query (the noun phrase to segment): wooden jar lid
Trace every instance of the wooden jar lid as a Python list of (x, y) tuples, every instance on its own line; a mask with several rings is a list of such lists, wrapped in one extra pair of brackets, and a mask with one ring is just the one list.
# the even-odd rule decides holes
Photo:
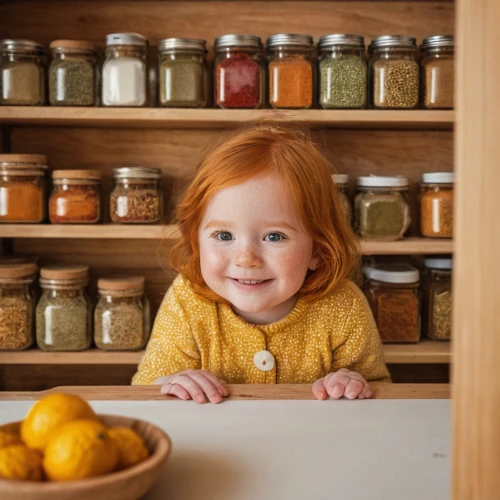
[(0, 154), (0, 163), (21, 163), (36, 164), (42, 166), (46, 168), (47, 162), (47, 158), (45, 155), (29, 154)]
[(124, 291), (139, 290), (144, 288), (145, 281), (145, 277), (140, 275), (109, 275), (99, 279), (97, 285), (99, 290), (120, 291)]
[(78, 265), (72, 266), (47, 266), (42, 268), (40, 272), (40, 276), (42, 279), (59, 280), (68, 280), (81, 279), (88, 278), (89, 268), (88, 266)]
[(99, 46), (90, 41), (78, 40), (61, 39), (59, 40), (55, 40), (49, 44), (50, 49), (59, 49), (57, 48), (68, 49), (81, 50), (97, 52), (99, 50)]
[(52, 172), (52, 179), (82, 179), (97, 180), (101, 180), (103, 176), (101, 171), (95, 170), (56, 170)]
[(33, 262), (31, 263), (0, 263), (0, 279), (19, 278), (25, 278), (34, 275), (38, 270), (38, 266)]

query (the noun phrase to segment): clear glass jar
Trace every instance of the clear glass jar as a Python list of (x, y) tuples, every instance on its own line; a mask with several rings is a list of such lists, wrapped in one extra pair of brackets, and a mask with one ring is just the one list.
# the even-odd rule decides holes
[(410, 208), (408, 200), (408, 179), (401, 176), (392, 177), (374, 176), (358, 177), (357, 185), (358, 193), (355, 198), (354, 206), (355, 216), (355, 229), (361, 237), (368, 240), (387, 241), (394, 241), (402, 238), (409, 227), (411, 221)]
[(454, 172), (439, 172), (437, 173), (423, 173), (422, 178), (420, 197), (420, 227), (422, 235), (426, 237), (441, 238), (453, 238), (453, 216), (454, 194)]
[(0, 264), (0, 350), (22, 350), (31, 346), (34, 342), (34, 321), (33, 321), (35, 302), (31, 287), (35, 279), (38, 268), (35, 263), (21, 263), (7, 262)]
[(192, 108), (202, 108), (207, 105), (208, 85), (207, 67), (205, 57), (206, 51), (206, 41), (198, 39), (169, 38), (160, 41), (158, 46), (159, 56), (159, 101), (161, 107)]
[(234, 109), (256, 109), (262, 107), (264, 100), (264, 70), (263, 47), (260, 37), (248, 35), (223, 35), (215, 39), (214, 46), (215, 55), (214, 78), (215, 104), (217, 108)]
[(364, 291), (374, 316), (382, 342), (386, 343), (395, 342), (418, 342), (420, 337), (420, 309), (419, 286), (419, 271), (411, 266), (401, 264), (380, 266), (364, 267), (364, 274), (368, 278), (364, 285)]
[(346, 193), (348, 192), (349, 188), (349, 179), (348, 175), (344, 174), (333, 174), (332, 177), (339, 199), (340, 207), (343, 214), (350, 227), (351, 223), (352, 213), (352, 208), (351, 203)]
[(50, 45), (53, 57), (49, 70), (49, 101), (52, 106), (96, 106), (98, 102), (98, 94), (97, 90), (98, 82), (97, 53), (97, 47), (92, 42), (71, 40), (55, 40)]
[(0, 223), (39, 223), (45, 219), (47, 158), (42, 155), (31, 155), (1, 154), (0, 159)]
[(86, 288), (89, 280), (87, 266), (50, 266), (41, 268), (40, 285), (43, 291), (36, 308), (36, 337), (38, 346), (44, 351), (81, 351), (90, 347), (92, 339), (91, 324), (91, 304), (86, 292)]
[(362, 109), (366, 107), (367, 97), (367, 66), (364, 58), (365, 46), (363, 37), (358, 35), (342, 34), (321, 36), (318, 46), (319, 56), (318, 62), (319, 78), (319, 105), (325, 109)]
[(89, 170), (57, 170), (52, 172), (53, 184), (53, 188), (49, 200), (49, 216), (50, 222), (54, 224), (75, 223), (85, 223), (89, 224), (101, 222), (101, 214), (100, 191), (102, 175), (101, 171)]
[(102, 71), (102, 105), (107, 106), (144, 107), (148, 105), (148, 73), (147, 62), (148, 42), (146, 38), (139, 34), (133, 33), (117, 33), (106, 35), (106, 57)]
[(1, 59), (0, 64), (0, 105), (9, 106), (39, 106), (45, 104), (45, 80), (46, 56), (44, 46), (31, 40), (17, 40), (5, 39), (0, 42)]
[(267, 39), (269, 91), (269, 102), (272, 107), (278, 109), (308, 109), (313, 107), (314, 103), (315, 75), (315, 56), (312, 36), (307, 35), (285, 34), (276, 34)]
[(113, 168), (114, 184), (110, 197), (110, 217), (112, 222), (117, 223), (161, 223), (163, 215), (163, 194), (160, 186), (161, 170), (154, 168), (132, 167)]
[(452, 333), (451, 325), (452, 321), (452, 258), (425, 258), (424, 262), (426, 269), (423, 276), (422, 293), (422, 330), (428, 337), (434, 340), (450, 340)]
[(371, 92), (371, 100), (374, 107), (382, 109), (412, 109), (418, 107), (419, 97), (419, 66), (415, 59), (416, 47), (416, 38), (404, 36), (381, 36), (374, 38), (369, 47), (370, 59), (369, 63)]
[(421, 64), (421, 77), (423, 89), (423, 103), (426, 109), (453, 109), (454, 105), (454, 82), (455, 76), (454, 53), (454, 35), (444, 35), (442, 36), (434, 36), (424, 39), (420, 49), (422, 55)]

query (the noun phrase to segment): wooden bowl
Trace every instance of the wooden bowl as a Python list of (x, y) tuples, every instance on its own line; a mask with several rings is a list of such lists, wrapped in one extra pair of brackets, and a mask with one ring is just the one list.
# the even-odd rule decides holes
[(133, 428), (144, 440), (146, 445), (150, 452), (150, 456), (141, 463), (124, 470), (93, 478), (72, 481), (54, 482), (42, 482), (0, 479), (0, 500), (7, 500), (130, 500), (136, 500), (145, 495), (153, 485), (161, 471), (171, 449), (170, 440), (166, 433), (152, 424), (144, 421), (126, 417), (110, 415), (98, 415), (99, 419), (106, 425), (110, 427), (124, 426)]

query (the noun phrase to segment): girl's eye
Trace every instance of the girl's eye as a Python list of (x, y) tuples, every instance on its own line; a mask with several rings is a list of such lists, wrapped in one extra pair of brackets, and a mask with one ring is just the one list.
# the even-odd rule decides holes
[(266, 235), (264, 239), (265, 241), (274, 242), (279, 242), (287, 238), (283, 233), (277, 232), (271, 232)]
[(216, 233), (214, 233), (213, 237), (216, 239), (223, 241), (228, 241), (232, 240), (232, 236), (230, 232), (224, 231), (220, 231)]

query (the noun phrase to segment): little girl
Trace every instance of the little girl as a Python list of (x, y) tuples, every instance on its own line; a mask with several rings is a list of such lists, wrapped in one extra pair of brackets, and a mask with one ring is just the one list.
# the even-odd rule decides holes
[(207, 400), (218, 404), (228, 393), (222, 382), (247, 384), (281, 383), (296, 384), (311, 383), (315, 398), (369, 398), (372, 394), (367, 380), (389, 380), (378, 332), (364, 294), (348, 278), (359, 263), (359, 249), (356, 238), (342, 214), (328, 162), (305, 133), (278, 126), (260, 124), (233, 136), (206, 156), (178, 208), (181, 238), (171, 251), (171, 264), (180, 273), (168, 291), (158, 312), (150, 340), (132, 384), (162, 384), (161, 392), (202, 403)]

